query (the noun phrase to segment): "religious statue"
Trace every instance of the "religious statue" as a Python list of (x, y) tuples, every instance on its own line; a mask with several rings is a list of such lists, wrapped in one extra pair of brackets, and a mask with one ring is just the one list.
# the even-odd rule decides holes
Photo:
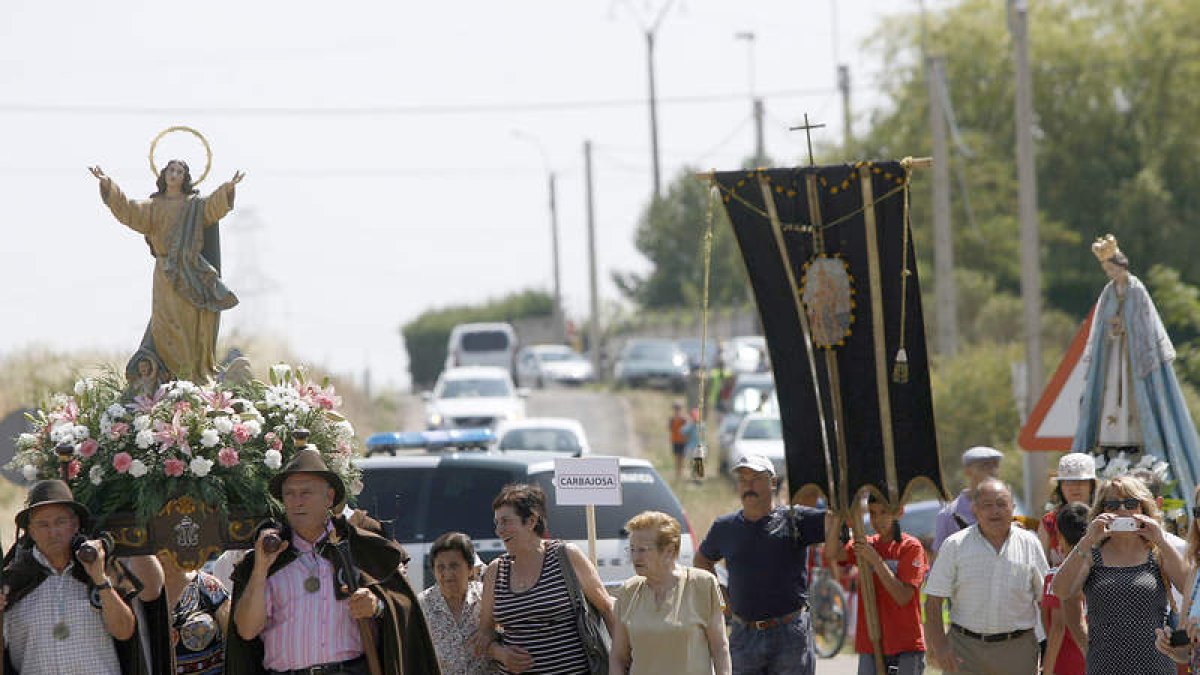
[[(98, 167), (88, 168), (98, 180), (102, 199), (119, 222), (144, 236), (156, 261), (153, 274), (151, 318), (141, 345), (127, 366), (126, 375), (135, 393), (153, 392), (160, 383), (176, 379), (206, 382), (215, 374), (215, 351), (220, 312), (236, 306), (238, 299), (223, 283), (220, 277), (219, 237), (215, 226), (233, 207), (236, 186), (245, 176), (240, 171), (206, 197), (200, 197), (186, 162), (174, 158), (157, 174), (157, 190), (146, 200), (132, 200)], [(173, 128), (189, 131), (199, 136), (193, 129)]]
[(1072, 452), (1090, 452), (1111, 457), (1123, 451), (1129, 458), (1144, 452), (1169, 462), (1182, 494), (1190, 499), (1200, 465), (1200, 442), (1171, 364), (1176, 353), (1150, 295), (1138, 278), (1129, 272), (1129, 259), (1120, 250), (1114, 236), (1110, 234), (1092, 243), (1092, 250), (1110, 280), (1103, 290), (1096, 306), (1084, 358), (1086, 373), (1078, 424), (1072, 446)]

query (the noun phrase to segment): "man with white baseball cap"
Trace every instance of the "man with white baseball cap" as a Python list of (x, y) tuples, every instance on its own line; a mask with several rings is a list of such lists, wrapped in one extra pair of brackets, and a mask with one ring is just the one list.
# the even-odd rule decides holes
[(773, 496), (778, 483), (774, 466), (769, 458), (747, 453), (738, 458), (732, 468), (742, 505), (742, 510), (717, 517), (695, 555), (694, 566), (713, 572), (716, 561), (725, 560), (728, 572), (728, 596), (732, 622), (730, 650), (734, 675), (812, 675), (815, 670), (811, 620), (807, 608), (807, 546), (823, 543), (832, 516), (822, 509), (799, 506), (774, 506)]
[(972, 511), (970, 494), (985, 478), (998, 478), (1000, 463), (1003, 456), (997, 449), (987, 446), (973, 446), (965, 451), (962, 456), (963, 472), (968, 481), (968, 487), (962, 490), (957, 497), (946, 505), (937, 515), (932, 550), (936, 553), (944, 540), (952, 534), (975, 523), (976, 519)]

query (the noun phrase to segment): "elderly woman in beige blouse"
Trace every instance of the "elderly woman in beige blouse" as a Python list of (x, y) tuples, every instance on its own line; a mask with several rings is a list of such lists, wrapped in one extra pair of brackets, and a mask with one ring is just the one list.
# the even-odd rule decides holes
[(677, 565), (681, 536), (680, 524), (664, 512), (646, 511), (632, 518), (625, 526), (629, 533), (629, 553), (637, 575), (625, 581), (616, 593), (616, 626), (610, 658), (610, 675), (672, 673), (680, 675), (730, 675), (731, 663), (720, 590), (716, 578), (708, 571)]
[(159, 174), (156, 192), (146, 200), (130, 200), (99, 167), (90, 167), (90, 171), (99, 181), (101, 197), (118, 221), (144, 236), (156, 260), (152, 288), (152, 311), (149, 332), (153, 340), (153, 351), (173, 377), (205, 382), (215, 373), (214, 358), (219, 313), (236, 305), (238, 298), (222, 283), (216, 266), (202, 256), (206, 230), (233, 208), (236, 186), (245, 175), (239, 172), (207, 197), (201, 197), (193, 187), (189, 167), (182, 160), (171, 160)]

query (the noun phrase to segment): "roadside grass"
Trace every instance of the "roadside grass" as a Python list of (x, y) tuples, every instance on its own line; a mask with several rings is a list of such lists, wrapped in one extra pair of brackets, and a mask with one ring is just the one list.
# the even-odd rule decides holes
[(650, 461), (668, 483), (682, 504), (689, 520), (697, 543), (705, 536), (716, 517), (741, 507), (732, 481), (719, 473), (718, 462), (716, 419), (711, 419), (706, 430), (708, 453), (705, 478), (698, 483), (690, 479), (690, 466), (685, 466), (683, 480), (675, 480), (674, 461), (670, 446), (667, 425), (671, 412), (671, 403), (680, 397), (667, 392), (641, 389), (620, 389), (613, 392), (627, 401), (632, 412), (634, 431), (644, 458)]

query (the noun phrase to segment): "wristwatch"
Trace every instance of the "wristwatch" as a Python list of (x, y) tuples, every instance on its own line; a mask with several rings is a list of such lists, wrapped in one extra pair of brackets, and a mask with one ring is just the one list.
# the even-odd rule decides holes
[(95, 591), (101, 591), (114, 588), (110, 579), (106, 576), (102, 582), (94, 585)]

